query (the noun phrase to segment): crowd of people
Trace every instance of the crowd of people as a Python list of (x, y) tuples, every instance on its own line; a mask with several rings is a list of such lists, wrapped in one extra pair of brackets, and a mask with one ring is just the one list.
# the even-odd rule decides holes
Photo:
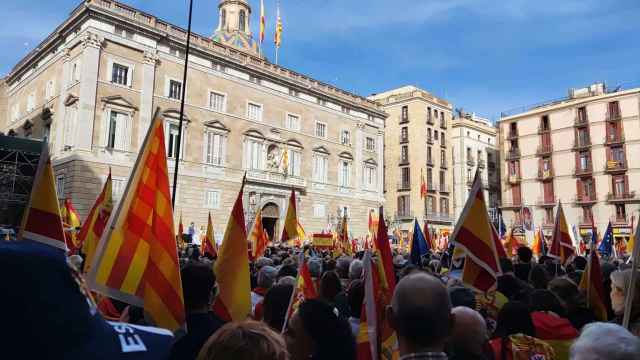
[[(408, 254), (393, 253), (393, 263), (397, 284), (385, 316), (397, 337), (397, 349), (401, 360), (420, 359), (537, 359), (640, 359), (640, 281), (636, 286), (629, 330), (621, 326), (627, 290), (631, 281), (631, 271), (627, 264), (614, 260), (601, 263), (609, 322), (598, 321), (578, 285), (587, 263), (585, 258), (577, 257), (565, 267), (545, 255), (535, 260), (529, 247), (520, 247), (513, 259), (501, 258), (502, 275), (498, 278), (496, 291), (484, 294), (465, 286), (460, 279), (461, 270), (452, 264), (448, 253), (432, 253), (421, 259), (420, 264), (411, 264)], [(269, 247), (264, 256), (251, 261), (251, 315), (246, 321), (226, 323), (211, 310), (219, 291), (212, 266), (217, 259), (201, 255), (197, 246), (192, 245), (180, 252), (181, 276), (186, 314), (187, 334), (176, 334), (168, 346), (155, 346), (167, 353), (152, 358), (215, 360), (226, 359), (323, 360), (356, 359), (360, 332), (360, 320), (365, 292), (363, 277), (363, 252), (335, 258), (330, 252), (309, 248)], [(103, 316), (135, 327), (136, 331), (143, 331), (148, 326), (141, 308), (102, 297), (96, 307)], [(287, 317), (289, 304), (296, 285), (301, 250), (305, 252), (306, 262), (319, 297), (305, 300), (291, 316)], [(18, 298), (31, 310), (33, 300), (42, 307), (44, 293)], [(43, 328), (59, 332), (61, 325), (57, 323)], [(82, 267), (82, 260), (76, 257), (70, 261), (76, 267)], [(34, 271), (21, 273), (30, 279), (38, 278)], [(79, 320), (65, 318), (74, 325)], [(78, 331), (69, 332), (82, 338)], [(18, 304), (6, 304), (7, 308)]]

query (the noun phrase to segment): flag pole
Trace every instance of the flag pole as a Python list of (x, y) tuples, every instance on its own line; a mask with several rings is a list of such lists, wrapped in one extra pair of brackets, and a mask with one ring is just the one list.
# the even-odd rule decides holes
[(177, 182), (179, 169), (181, 142), (183, 128), (184, 114), (185, 100), (187, 80), (188, 61), (190, 49), (190, 43), (192, 19), (192, 10), (193, 0), (189, 0), (189, 6), (188, 25), (185, 56), (185, 64), (183, 74), (180, 111), (179, 125), (175, 155), (175, 163), (173, 181), (172, 198), (171, 196), (172, 208), (175, 209), (175, 205), (177, 189)]
[[(632, 257), (634, 260), (632, 263), (632, 268), (631, 277), (629, 285), (626, 290), (626, 294), (624, 311), (623, 320), (623, 327), (629, 329), (629, 327), (631, 312), (634, 301), (635, 289), (638, 273), (638, 264), (636, 260), (640, 254), (640, 247), (638, 244), (634, 244), (633, 252), (632, 253)], [(640, 226), (637, 226), (635, 234), (635, 239), (637, 240), (640, 234), (639, 235)]]

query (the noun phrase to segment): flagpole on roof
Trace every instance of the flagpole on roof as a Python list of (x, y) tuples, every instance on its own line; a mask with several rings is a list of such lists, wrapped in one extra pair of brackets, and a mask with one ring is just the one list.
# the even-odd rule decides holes
[(192, 14), (193, 0), (189, 0), (189, 5), (188, 24), (185, 57), (185, 63), (184, 67), (181, 94), (180, 114), (177, 141), (175, 152), (175, 163), (173, 181), (173, 186), (171, 198), (172, 208), (175, 209), (175, 205), (177, 189), (177, 183), (179, 168), (181, 144), (183, 127), (184, 113), (187, 78), (188, 63), (190, 48), (191, 29), (192, 21)]

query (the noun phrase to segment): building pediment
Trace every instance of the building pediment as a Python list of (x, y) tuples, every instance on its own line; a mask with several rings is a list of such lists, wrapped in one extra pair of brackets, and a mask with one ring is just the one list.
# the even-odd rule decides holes
[(108, 104), (131, 109), (137, 111), (138, 109), (134, 104), (125, 98), (119, 95), (115, 95), (111, 96), (108, 96), (101, 98), (101, 100), (105, 106), (106, 105)]
[[(181, 119), (180, 118), (180, 111), (181, 110), (172, 108), (163, 111), (162, 114), (165, 118), (169, 118), (177, 120)], [(191, 119), (187, 114), (186, 111), (183, 115), (183, 120), (191, 123)]]
[(217, 120), (211, 120), (213, 121), (209, 121), (204, 124), (207, 127), (222, 131), (229, 132), (230, 132), (230, 129), (227, 127), (221, 122)]
[(260, 131), (253, 129), (249, 129), (243, 134), (246, 136), (248, 136), (261, 139), (265, 139), (265, 137)]
[(337, 155), (341, 158), (353, 160), (353, 157), (351, 153), (344, 151)]
[(303, 148), (302, 144), (297, 140), (293, 139), (291, 139), (287, 141), (287, 145), (290, 146), (294, 147)]
[(364, 162), (369, 165), (377, 166), (377, 161), (375, 159), (371, 158), (368, 159), (364, 161)]
[(74, 104), (78, 101), (79, 98), (76, 96), (72, 94), (68, 94), (68, 95), (65, 100), (64, 103), (65, 106), (70, 106)]

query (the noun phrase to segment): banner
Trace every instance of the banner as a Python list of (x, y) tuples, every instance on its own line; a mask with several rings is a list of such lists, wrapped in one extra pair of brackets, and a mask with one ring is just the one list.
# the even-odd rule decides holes
[(333, 235), (331, 234), (319, 233), (314, 233), (312, 236), (312, 245), (317, 248), (333, 248)]

